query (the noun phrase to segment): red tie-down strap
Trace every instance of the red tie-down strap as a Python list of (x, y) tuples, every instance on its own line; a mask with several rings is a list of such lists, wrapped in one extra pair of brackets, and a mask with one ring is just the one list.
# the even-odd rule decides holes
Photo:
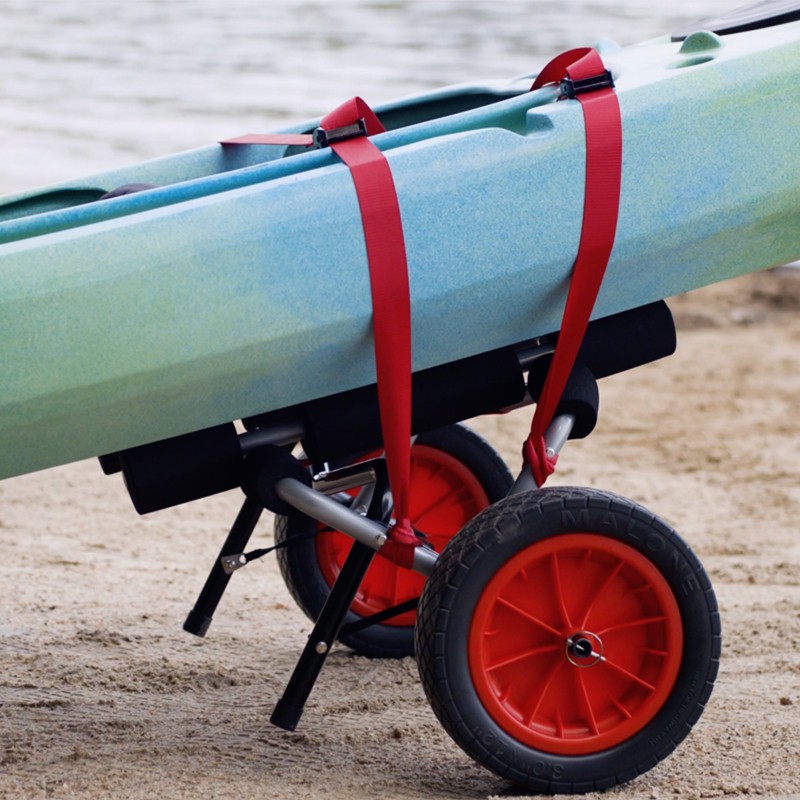
[(556, 347), (532, 420), (530, 433), (523, 446), (523, 456), (538, 486), (542, 486), (555, 468), (558, 455), (547, 455), (544, 434), (553, 417), (572, 370), (587, 327), (614, 244), (620, 198), (622, 151), (622, 125), (619, 105), (611, 76), (596, 51), (589, 47), (566, 52), (552, 60), (535, 79), (532, 90), (551, 83), (561, 84), (562, 98), (576, 98), (581, 104), (584, 120), (586, 147), (585, 192), (581, 234)]
[(373, 315), (373, 327), (379, 409), (389, 480), (395, 504), (395, 520), (381, 553), (400, 565), (411, 567), (415, 549), (421, 542), (414, 532), (409, 517), (410, 454), (411, 442), (411, 323), (409, 283), (403, 230), (397, 194), (389, 165), (384, 155), (367, 137), (385, 130), (376, 115), (361, 98), (353, 98), (324, 117), (314, 135), (295, 134), (251, 135), (225, 140), (222, 144), (328, 145), (350, 170), (357, 196), (362, 220), (370, 278)]

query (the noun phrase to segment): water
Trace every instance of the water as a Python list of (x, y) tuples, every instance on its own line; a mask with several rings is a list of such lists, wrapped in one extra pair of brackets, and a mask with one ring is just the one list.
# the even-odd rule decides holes
[(535, 70), (560, 51), (608, 37), (624, 45), (670, 32), (686, 23), (731, 9), (737, 0), (672, 0), (667, 10), (649, 0), (537, 2), (533, 0), (281, 0), (273, 3), (251, 0), (131, 0), (49, 0), (44, 4), (23, 0), (0, 0), (2, 17), (0, 87), (2, 126), (0, 133), (0, 193), (60, 180), (202, 145), (240, 133), (266, 130), (317, 116), (357, 93), (373, 105), (402, 95), (452, 83), (510, 77)]

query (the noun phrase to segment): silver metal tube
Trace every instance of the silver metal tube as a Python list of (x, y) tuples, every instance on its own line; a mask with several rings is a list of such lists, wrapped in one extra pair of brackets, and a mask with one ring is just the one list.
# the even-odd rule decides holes
[[(301, 512), (342, 532), (377, 552), (387, 542), (387, 530), (385, 526), (353, 511), (340, 503), (292, 478), (284, 478), (276, 483), (275, 490), (279, 497)], [(416, 547), (414, 553), (413, 570), (424, 575), (429, 575), (438, 556), (435, 552), (424, 547)]]
[(544, 435), (546, 449), (549, 456), (556, 455), (560, 453), (567, 441), (574, 427), (576, 419), (574, 415), (570, 414), (562, 414), (553, 418)]
[(275, 483), (275, 490), (279, 497), (301, 512), (342, 532), (371, 548), (378, 551), (387, 539), (385, 526), (355, 512), (338, 502), (292, 478), (284, 478)]
[(315, 476), (313, 484), (314, 489), (328, 495), (338, 492), (360, 487), (366, 484), (375, 484), (376, 476), (374, 469), (367, 467), (359, 471), (325, 474)]
[(522, 466), (520, 473), (509, 491), (509, 496), (535, 490), (537, 487), (535, 480), (527, 463)]
[(423, 546), (415, 547), (412, 570), (425, 576), (429, 576), (438, 558), (438, 554), (434, 551)]

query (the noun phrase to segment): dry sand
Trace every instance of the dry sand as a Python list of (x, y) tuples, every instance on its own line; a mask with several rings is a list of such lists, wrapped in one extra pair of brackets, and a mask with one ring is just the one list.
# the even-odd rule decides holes
[[(292, 602), (272, 558), (237, 573), (206, 640), (198, 640), (179, 630), (241, 500), (235, 492), (143, 518), (137, 517), (118, 478), (106, 478), (93, 460), (0, 483), (0, 798), (170, 798), (478, 798), (514, 794), (504, 782), (473, 763), (447, 738), (427, 706), (412, 659), (390, 662), (365, 659), (339, 647), (330, 658), (295, 734), (271, 728), (267, 718), (310, 628)], [(744, 796), (800, 798), (800, 360), (800, 275), (775, 270), (677, 298), (672, 305), (681, 330), (678, 353), (669, 360), (602, 381), (600, 425), (589, 439), (568, 445), (552, 483), (593, 485), (630, 496), (669, 520), (694, 547), (712, 577), (723, 613), (724, 650), (717, 688), (701, 721), (679, 749), (653, 771), (604, 797), (642, 798)], [(476, 421), (476, 426), (515, 465), (530, 411)], [(256, 533), (259, 543), (271, 540), (271, 521), (266, 519)]]

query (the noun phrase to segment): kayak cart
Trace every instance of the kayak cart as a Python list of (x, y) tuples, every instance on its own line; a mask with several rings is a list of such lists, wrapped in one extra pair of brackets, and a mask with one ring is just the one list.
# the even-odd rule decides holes
[[(132, 449), (101, 459), (107, 472), (122, 471), (136, 508), (144, 514), (228, 486), (234, 474), (246, 497), (183, 629), (204, 637), (231, 576), (250, 561), (276, 548), (282, 575), (293, 598), (315, 624), (270, 722), (293, 731), (327, 656), (336, 640), (370, 657), (416, 656), (425, 693), (446, 730), (471, 757), (510, 781), (535, 791), (579, 792), (616, 785), (647, 770), (673, 750), (697, 721), (712, 690), (720, 653), (719, 613), (708, 577), (692, 551), (670, 526), (636, 503), (610, 493), (583, 488), (528, 489), (525, 477), (515, 480), (496, 450), (459, 420), (532, 401), (554, 348), (555, 335), (416, 374), (411, 461), (411, 519), (422, 540), (408, 569), (381, 555), (394, 511), (381, 440), (376, 387), (368, 387), (246, 420), (242, 433), (231, 424)], [(660, 302), (591, 323), (547, 438), (554, 449), (593, 430), (599, 409), (596, 376), (603, 377), (671, 354), (676, 336), (668, 306)], [(248, 551), (248, 543), (265, 507), (276, 513), (273, 547)]]
[[(358, 97), (324, 117), (274, 135), (249, 134), (190, 152), (0, 199), (0, 479), (97, 455), (106, 474), (121, 473), (137, 512), (146, 514), (238, 487), (244, 500), (183, 628), (206, 636), (226, 587), (237, 571), (274, 549), (288, 590), (314, 626), (270, 721), (294, 730), (328, 654), (337, 640), (370, 658), (415, 656), (425, 693), (444, 728), (467, 754), (513, 784), (539, 792), (584, 792), (616, 786), (654, 767), (686, 737), (709, 699), (720, 659), (720, 613), (707, 574), (689, 547), (667, 523), (633, 501), (597, 489), (544, 487), (566, 442), (590, 435), (599, 417), (599, 380), (671, 355), (677, 340), (665, 297), (800, 258), (800, 161), (797, 144), (800, 104), (790, 91), (800, 76), (800, 4), (766, 2), (640, 45), (621, 48), (609, 41), (560, 55), (536, 75), (501, 84), (450, 87), (371, 109)], [(510, 470), (490, 444), (465, 426), (464, 420), (536, 405), (520, 469)], [(273, 546), (249, 549), (264, 509), (275, 514)]]

